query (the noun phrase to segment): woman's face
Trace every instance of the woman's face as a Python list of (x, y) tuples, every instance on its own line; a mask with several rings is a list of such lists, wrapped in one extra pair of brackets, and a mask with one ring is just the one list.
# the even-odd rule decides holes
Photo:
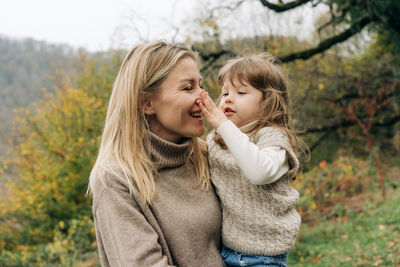
[(199, 97), (201, 90), (201, 86), (202, 80), (196, 63), (191, 57), (187, 57), (180, 60), (170, 72), (161, 85), (160, 91), (150, 99), (149, 103), (145, 106), (145, 113), (151, 115), (149, 121), (150, 130), (155, 134), (164, 139), (178, 144), (183, 137), (200, 137), (204, 132), (204, 127), (200, 109), (196, 101)]

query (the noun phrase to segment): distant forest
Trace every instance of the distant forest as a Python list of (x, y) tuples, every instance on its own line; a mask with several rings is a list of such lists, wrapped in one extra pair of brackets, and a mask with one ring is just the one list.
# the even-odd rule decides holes
[(4, 156), (12, 141), (12, 122), (15, 115), (15, 110), (21, 107), (29, 107), (29, 105), (43, 97), (43, 90), (51, 92), (62, 82), (67, 82), (59, 80), (72, 75), (63, 75), (75, 73), (79, 67), (79, 60), (77, 51), (68, 45), (57, 45), (31, 39), (14, 40), (0, 35), (0, 141), (1, 149), (0, 155)]

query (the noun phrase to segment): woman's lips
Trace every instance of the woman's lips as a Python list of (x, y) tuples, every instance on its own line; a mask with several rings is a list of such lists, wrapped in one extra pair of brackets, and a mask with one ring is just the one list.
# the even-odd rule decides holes
[(189, 114), (193, 117), (197, 117), (195, 118), (201, 117), (201, 112), (200, 111), (198, 112), (192, 112)]
[(192, 111), (194, 112), (190, 112), (190, 116), (193, 118), (198, 119), (202, 119), (202, 112), (200, 111)]

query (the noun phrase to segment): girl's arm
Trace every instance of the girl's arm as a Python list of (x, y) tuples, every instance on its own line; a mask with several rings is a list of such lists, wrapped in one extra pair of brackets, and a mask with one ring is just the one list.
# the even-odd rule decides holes
[(250, 141), (248, 136), (242, 132), (229, 120), (220, 125), (216, 132), (224, 139), (224, 141), (243, 173), (249, 180), (252, 184), (260, 185), (273, 183), (285, 174), (290, 169), (286, 158), (286, 151), (280, 147), (274, 146), (266, 147), (262, 149)]
[(198, 103), (207, 120), (210, 124), (224, 140), (229, 150), (232, 154), (242, 171), (244, 175), (248, 178), (251, 183), (259, 185), (267, 184), (275, 182), (289, 170), (289, 166), (286, 157), (286, 151), (279, 147), (273, 146), (260, 149), (259, 147), (250, 141), (247, 135), (243, 133), (230, 121), (226, 117), (220, 109), (219, 110), (205, 91), (201, 95), (202, 101)]

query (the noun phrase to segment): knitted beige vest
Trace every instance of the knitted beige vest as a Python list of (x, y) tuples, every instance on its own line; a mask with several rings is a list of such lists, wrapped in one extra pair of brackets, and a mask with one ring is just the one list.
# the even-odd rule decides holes
[(287, 151), (288, 162), (290, 167), (287, 173), (274, 183), (265, 185), (254, 185), (245, 177), (228, 149), (223, 149), (214, 140), (214, 134), (210, 134), (207, 139), (209, 147), (209, 157), (211, 177), (213, 183), (220, 198), (223, 213), (222, 234), (222, 240), (225, 246), (243, 253), (267, 255), (273, 256), (288, 252), (295, 243), (296, 237), (300, 227), (301, 219), (295, 208), (299, 195), (297, 191), (289, 185), (299, 166), (299, 162), (289, 143), (286, 133), (276, 128), (266, 127), (258, 131), (250, 140), (256, 144), (260, 149), (271, 146), (279, 146)]

